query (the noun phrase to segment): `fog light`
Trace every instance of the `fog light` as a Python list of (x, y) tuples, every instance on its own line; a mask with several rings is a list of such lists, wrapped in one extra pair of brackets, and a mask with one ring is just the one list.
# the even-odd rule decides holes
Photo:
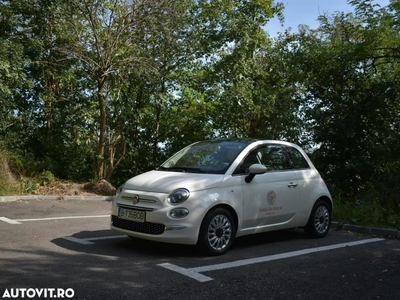
[(185, 208), (174, 208), (170, 213), (170, 217), (174, 218), (175, 219), (180, 219), (185, 217), (189, 214), (189, 210)]

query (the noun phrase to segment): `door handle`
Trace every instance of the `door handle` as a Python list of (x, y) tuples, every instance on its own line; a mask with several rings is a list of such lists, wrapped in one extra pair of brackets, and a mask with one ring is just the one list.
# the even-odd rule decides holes
[(292, 182), (291, 181), (288, 185), (289, 189), (291, 187), (297, 187), (298, 183)]

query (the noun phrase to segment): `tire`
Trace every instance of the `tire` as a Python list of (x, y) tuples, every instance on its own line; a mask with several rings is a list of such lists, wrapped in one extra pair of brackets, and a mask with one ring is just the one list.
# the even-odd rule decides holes
[(304, 229), (307, 235), (312, 238), (322, 238), (326, 236), (329, 231), (331, 224), (331, 218), (332, 210), (330, 204), (325, 200), (320, 200), (315, 203), (306, 226)]
[(229, 211), (222, 208), (216, 208), (207, 213), (203, 220), (200, 230), (197, 246), (198, 248), (203, 254), (211, 256), (221, 255), (225, 253), (231, 246), (233, 242), (235, 235), (236, 230), (234, 221), (232, 216)]

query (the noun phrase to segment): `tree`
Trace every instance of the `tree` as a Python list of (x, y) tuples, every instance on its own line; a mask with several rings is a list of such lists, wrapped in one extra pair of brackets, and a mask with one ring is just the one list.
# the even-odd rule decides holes
[[(120, 163), (126, 152), (126, 140), (118, 128), (111, 128), (108, 119), (112, 110), (113, 119), (117, 119), (121, 112), (114, 108), (119, 106), (117, 97), (121, 94), (119, 86), (122, 81), (135, 76), (144, 75), (143, 79), (157, 71), (153, 58), (140, 48), (140, 43), (145, 39), (151, 39), (160, 23), (165, 21), (173, 10), (173, 3), (168, 0), (161, 1), (149, 0), (135, 1), (131, 2), (120, 0), (89, 0), (87, 1), (73, 1), (68, 3), (70, 10), (68, 21), (64, 25), (72, 31), (76, 41), (65, 49), (65, 53), (72, 59), (78, 60), (81, 66), (85, 71), (90, 81), (90, 86), (87, 92), (93, 97), (97, 99), (98, 107), (98, 120), (95, 124), (95, 130), (97, 137), (96, 159), (97, 163), (96, 170), (96, 177), (109, 179), (116, 166)], [(123, 149), (117, 156), (116, 149)], [(121, 143), (121, 147), (116, 146)]]
[(390, 29), (394, 26), (390, 8), (375, 8), (371, 1), (352, 1), (356, 5), (356, 15), (337, 13), (330, 17), (320, 16), (321, 25), (316, 31), (303, 27), (298, 35), (288, 35), (287, 40), (293, 53), (292, 58), (293, 68), (296, 72), (298, 91), (296, 97), (302, 109), (311, 147), (316, 149), (314, 153), (315, 161), (330, 180), (347, 193), (356, 196), (371, 183), (380, 168), (388, 163), (389, 157), (398, 159), (398, 141), (400, 137), (397, 130), (399, 113), (398, 89), (399, 85), (398, 61), (394, 54), (395, 49), (390, 45), (399, 38), (397, 32)]

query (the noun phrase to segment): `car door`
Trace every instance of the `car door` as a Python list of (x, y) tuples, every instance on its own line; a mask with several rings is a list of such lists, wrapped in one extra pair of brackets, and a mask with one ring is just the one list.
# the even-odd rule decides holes
[[(294, 172), (290, 170), (285, 147), (278, 144), (265, 144), (254, 149), (246, 156), (235, 172), (236, 175), (242, 175), (241, 182), (243, 189), (243, 218), (242, 227), (245, 229), (288, 223), (294, 216), (297, 210), (298, 196), (296, 188), (298, 183)], [(267, 169), (266, 173), (256, 175), (250, 183), (245, 183), (246, 171), (253, 163), (258, 163), (264, 165)]]
[[(299, 197), (298, 210), (299, 214), (302, 210), (305, 214), (311, 210), (309, 205), (312, 200), (312, 195), (316, 186), (318, 186), (318, 182), (321, 180), (319, 174), (313, 166), (312, 168), (302, 153), (297, 149), (291, 146), (286, 146), (286, 149), (288, 156), (290, 168), (292, 169), (295, 174), (298, 183), (297, 188)], [(307, 213), (304, 217), (308, 217)]]

